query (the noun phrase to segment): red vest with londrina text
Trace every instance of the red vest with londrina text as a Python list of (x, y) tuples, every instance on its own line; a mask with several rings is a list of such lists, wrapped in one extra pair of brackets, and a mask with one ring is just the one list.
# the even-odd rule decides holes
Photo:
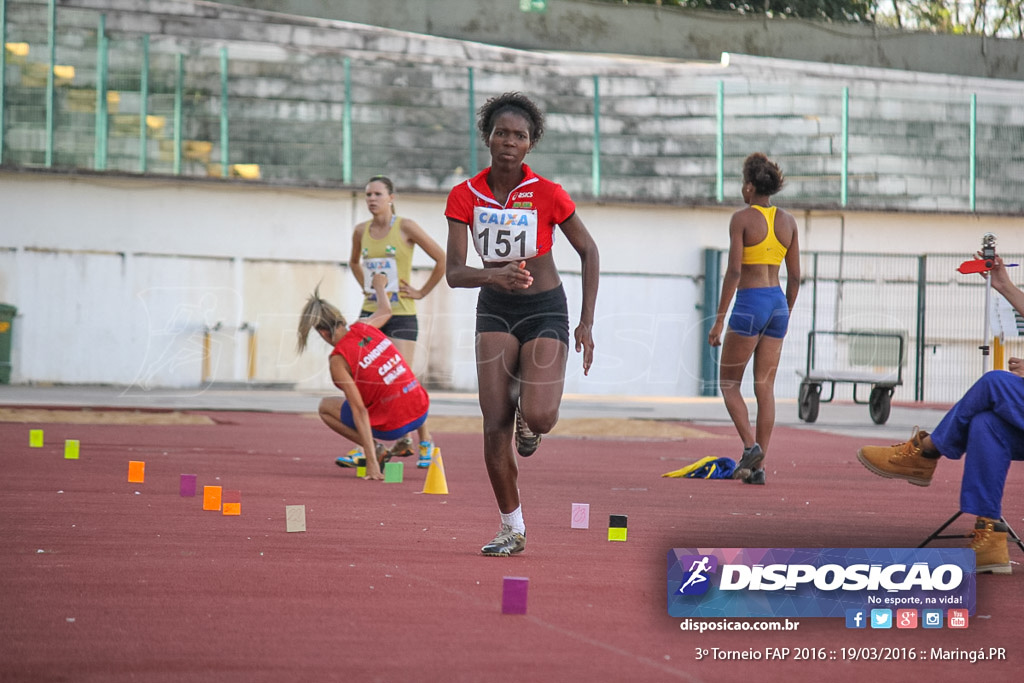
[(357, 322), (352, 324), (347, 334), (336, 345), (330, 355), (341, 355), (347, 362), (364, 403), (368, 410), (371, 426), (381, 431), (389, 431), (406, 425), (425, 414), (429, 407), (429, 397), (396, 347), (378, 328)]

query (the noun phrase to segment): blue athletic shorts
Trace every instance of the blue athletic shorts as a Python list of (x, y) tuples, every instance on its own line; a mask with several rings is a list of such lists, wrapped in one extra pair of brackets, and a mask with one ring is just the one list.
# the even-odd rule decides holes
[[(372, 428), (372, 433), (374, 438), (387, 441), (396, 440), (417, 429), (426, 421), (428, 414), (426, 411), (423, 415), (409, 423), (397, 429), (383, 431)], [(345, 401), (342, 406), (340, 414), (340, 421), (351, 429), (357, 429), (355, 424), (353, 415), (348, 401)]]
[(736, 292), (735, 302), (729, 321), (729, 328), (742, 336), (758, 336), (762, 335), (774, 338), (784, 338), (788, 329), (789, 315), (787, 300), (781, 288), (775, 287), (758, 288), (741, 289)]

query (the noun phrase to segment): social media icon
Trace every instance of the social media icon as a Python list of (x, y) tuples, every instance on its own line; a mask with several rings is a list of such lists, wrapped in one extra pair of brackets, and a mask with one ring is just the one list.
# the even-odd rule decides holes
[(922, 628), (943, 628), (943, 613), (941, 609), (926, 609), (922, 611)]
[(892, 611), (889, 609), (871, 609), (871, 627), (877, 629), (888, 629), (892, 628)]
[(916, 609), (899, 609), (896, 614), (896, 627), (902, 629), (910, 629), (917, 628), (918, 615)]
[(968, 626), (968, 610), (964, 609), (950, 609), (948, 612), (948, 627), (951, 629), (966, 629)]
[(846, 627), (851, 628), (862, 629), (867, 627), (867, 614), (866, 610), (860, 609), (846, 609)]

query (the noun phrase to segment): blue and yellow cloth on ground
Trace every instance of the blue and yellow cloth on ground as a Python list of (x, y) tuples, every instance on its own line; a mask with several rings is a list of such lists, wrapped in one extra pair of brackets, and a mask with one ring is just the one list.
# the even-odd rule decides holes
[(736, 468), (737, 463), (733, 459), (726, 457), (707, 456), (678, 470), (663, 474), (662, 477), (681, 478), (722, 479), (730, 479)]

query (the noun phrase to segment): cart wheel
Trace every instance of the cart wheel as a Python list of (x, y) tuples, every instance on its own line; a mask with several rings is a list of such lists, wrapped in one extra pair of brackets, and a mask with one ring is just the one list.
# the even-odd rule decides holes
[(818, 384), (803, 382), (800, 386), (798, 402), (798, 417), (802, 420), (809, 423), (814, 423), (818, 417), (821, 386)]
[(892, 388), (884, 387), (874, 387), (871, 392), (869, 399), (869, 413), (874, 423), (880, 425), (885, 424), (890, 415)]

